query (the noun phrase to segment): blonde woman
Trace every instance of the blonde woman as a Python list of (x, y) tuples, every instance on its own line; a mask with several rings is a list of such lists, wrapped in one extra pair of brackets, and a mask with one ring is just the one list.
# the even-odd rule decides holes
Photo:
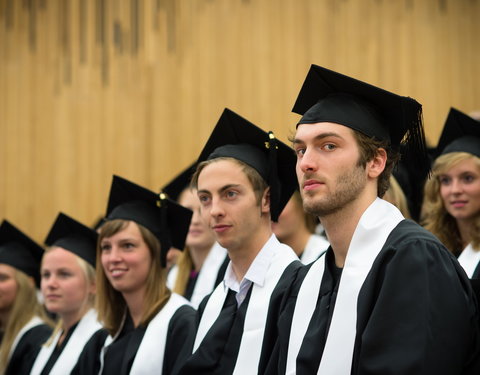
[(83, 348), (93, 334), (101, 329), (96, 312), (93, 308), (95, 297), (95, 260), (97, 233), (92, 229), (64, 214), (60, 213), (57, 217), (45, 241), (48, 247), (43, 257), (41, 267), (41, 289), (47, 310), (59, 318), (54, 331), (48, 342), (44, 344), (34, 363), (31, 374), (36, 375), (59, 374), (69, 374), (76, 364)]
[[(90, 373), (115, 374), (143, 373), (148, 374), (170, 374), (175, 372), (175, 367), (181, 365), (187, 348), (191, 346), (195, 329), (195, 311), (183, 297), (170, 292), (166, 285), (166, 253), (170, 247), (183, 248), (192, 212), (187, 209), (144, 188), (114, 175), (111, 189), (106, 220), (100, 230), (97, 255), (97, 302), (99, 319), (111, 335), (101, 343), (101, 336), (89, 349), (90, 355), (83, 359), (85, 364), (100, 365), (100, 368), (89, 368)], [(99, 360), (91, 357), (98, 356)]]
[(423, 221), (424, 226), (439, 238), (458, 259), (470, 278), (480, 278), (480, 207), (480, 123), (452, 107), (445, 124), (437, 148), (439, 155), (434, 162), (432, 169), (432, 176), (425, 185), (424, 201), (422, 209)]
[(33, 362), (41, 346), (48, 338), (52, 331), (51, 324), (38, 301), (36, 287), (39, 283), (39, 268), (43, 249), (26, 235), (5, 219), (0, 226), (0, 325), (2, 338), (0, 348), (0, 373), (16, 375), (29, 373)]
[(200, 213), (200, 202), (195, 190), (191, 189), (189, 185), (191, 176), (197, 164), (193, 164), (174, 179), (162, 189), (171, 199), (175, 200), (181, 205), (193, 211), (193, 213), (185, 243), (185, 248), (178, 258), (177, 262), (169, 272), (167, 284), (174, 292), (183, 296), (196, 308), (206, 295), (210, 294), (218, 284), (222, 281), (229, 261), (226, 250), (217, 243), (213, 232), (208, 225), (202, 219)]

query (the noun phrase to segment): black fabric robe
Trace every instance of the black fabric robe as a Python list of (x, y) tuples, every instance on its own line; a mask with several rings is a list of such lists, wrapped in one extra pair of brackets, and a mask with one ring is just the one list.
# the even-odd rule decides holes
[[(480, 374), (478, 365), (479, 343), (478, 306), (466, 274), (453, 256), (434, 236), (410, 220), (403, 220), (390, 234), (380, 253), (375, 260), (358, 296), (356, 333), (351, 374), (360, 375), (389, 374), (443, 374), (447, 375), (464, 374)], [(319, 299), (297, 358), (297, 375), (316, 374), (324, 348), (334, 307), (338, 284), (335, 275), (334, 259), (332, 249), (328, 248), (326, 266), (319, 293)], [(267, 374), (284, 374), (285, 370), (291, 323), (296, 299), (302, 281), (310, 266), (301, 270), (284, 303), (279, 321), (279, 337), (268, 368)]]
[[(234, 292), (230, 290), (225, 301), (219, 316), (206, 335), (197, 350), (186, 362), (178, 374), (185, 375), (208, 375), (216, 374), (220, 375), (231, 374), (234, 370), (242, 336), (244, 323), (252, 288), (251, 286), (245, 299), (238, 308)], [(298, 261), (294, 261), (284, 271), (270, 298), (268, 313), (259, 365), (259, 374), (263, 372), (268, 362), (278, 334), (276, 321), (280, 311), (281, 302), (285, 293), (289, 288), (302, 264)], [(199, 323), (208, 300), (209, 295), (200, 304), (197, 315)]]
[[(196, 314), (194, 309), (187, 305), (183, 305), (174, 314), (169, 323), (163, 363), (163, 369), (159, 369), (158, 374), (168, 375), (176, 373), (178, 368), (182, 365), (188, 355), (192, 346), (196, 327)], [(146, 331), (146, 327), (141, 326), (134, 328), (131, 318), (128, 315), (120, 335), (110, 346), (105, 356), (104, 363), (103, 375), (125, 375), (129, 373), (144, 335)], [(105, 330), (98, 332), (90, 339), (81, 355), (77, 364), (71, 374), (97, 374), (100, 368), (100, 352), (108, 335)]]
[(28, 375), (30, 372), (36, 357), (41, 349), (41, 345), (46, 342), (52, 333), (52, 328), (45, 324), (41, 324), (33, 327), (25, 333), (19, 341), (11, 357), (4, 375)]

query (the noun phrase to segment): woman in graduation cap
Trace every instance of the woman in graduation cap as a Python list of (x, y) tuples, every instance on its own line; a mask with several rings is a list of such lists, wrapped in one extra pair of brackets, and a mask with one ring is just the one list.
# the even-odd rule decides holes
[(51, 337), (43, 346), (36, 359), (31, 371), (31, 375), (62, 374), (67, 374), (71, 372), (88, 340), (98, 331), (102, 328), (97, 319), (97, 314), (93, 307), (95, 299), (95, 260), (97, 233), (92, 229), (82, 224), (63, 213), (59, 213), (47, 237), (45, 242), (48, 247), (43, 257), (41, 267), (41, 288), (47, 310), (58, 317), (58, 322)]
[(190, 336), (195, 330), (195, 311), (183, 297), (170, 292), (166, 285), (166, 253), (170, 247), (183, 248), (192, 214), (191, 211), (166, 198), (122, 178), (114, 175), (111, 189), (106, 220), (100, 230), (97, 254), (97, 291), (99, 319), (111, 335), (102, 344), (100, 355), (100, 369), (94, 369), (90, 373), (113, 374), (143, 373), (148, 374), (174, 374), (175, 366), (181, 365), (184, 345), (190, 346)]
[(455, 109), (451, 108), (443, 129), (437, 148), (437, 155), (432, 168), (432, 176), (425, 185), (425, 192), (422, 212), (424, 226), (439, 238), (458, 259), (470, 278), (480, 278), (480, 126), (480, 122)]
[(52, 332), (51, 324), (37, 298), (37, 287), (40, 279), (39, 274), (40, 263), (43, 252), (42, 248), (8, 221), (4, 220), (0, 227), (0, 321), (1, 333), (0, 358), (0, 374), (29, 374), (33, 361), (41, 346), (47, 339)]
[(216, 242), (214, 234), (208, 225), (202, 219), (200, 213), (200, 202), (195, 190), (191, 189), (189, 184), (196, 167), (196, 162), (176, 177), (162, 189), (170, 198), (176, 201), (181, 205), (193, 211), (193, 215), (185, 243), (185, 248), (179, 257), (176, 265), (169, 271), (167, 284), (174, 292), (183, 296), (190, 301), (195, 308), (199, 305), (203, 298), (212, 292), (217, 285), (222, 281), (229, 261), (226, 250)]

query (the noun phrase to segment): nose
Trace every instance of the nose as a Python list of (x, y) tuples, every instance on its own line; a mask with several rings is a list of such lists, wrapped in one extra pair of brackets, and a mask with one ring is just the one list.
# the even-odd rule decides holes
[(308, 149), (305, 149), (304, 153), (301, 157), (297, 159), (297, 170), (299, 170), (303, 172), (304, 173), (315, 171), (318, 167), (316, 162), (313, 156), (314, 156), (312, 151), (307, 148)]
[(463, 186), (461, 182), (457, 179), (453, 179), (451, 185), (451, 192), (454, 194), (459, 194), (463, 192)]
[(211, 199), (213, 200), (212, 201), (210, 209), (210, 216), (217, 219), (224, 216), (224, 211), (223, 206), (220, 199), (215, 197)]
[(46, 278), (43, 278), (42, 281), (43, 286), (48, 289), (54, 289), (58, 287), (58, 285), (57, 278), (53, 275), (51, 275)]
[(107, 262), (116, 263), (120, 262), (121, 260), (121, 254), (120, 250), (116, 245), (112, 245), (112, 246), (106, 257)]

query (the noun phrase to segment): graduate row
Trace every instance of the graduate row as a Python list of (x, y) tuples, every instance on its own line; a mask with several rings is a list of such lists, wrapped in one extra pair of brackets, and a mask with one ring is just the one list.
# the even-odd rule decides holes
[[(478, 304), (470, 280), (453, 254), (431, 233), (402, 215), (395, 206), (382, 199), (389, 186), (391, 173), (399, 158), (416, 165), (420, 175), (426, 175), (430, 168), (421, 119), (421, 105), (413, 99), (400, 96), (313, 64), (293, 108), (300, 116), (292, 148), (230, 110), (225, 109), (195, 165), (163, 190), (191, 210), (167, 198), (115, 175), (113, 179), (106, 216), (98, 234), (61, 213), (49, 236), (48, 247), (41, 263), (41, 283), (47, 309), (62, 318), (48, 342), (36, 354), (25, 332), (3, 363), (10, 367), (16, 351), (26, 346), (31, 359), (20, 362), (32, 365), (25, 373), (128, 374), (315, 374), (478, 374), (480, 349)], [(312, 263), (305, 266), (299, 261), (306, 244), (289, 246), (280, 242), (271, 229), (297, 189), (300, 193), (305, 210), (319, 219), (331, 246), (319, 241)], [(36, 274), (23, 265), (24, 256), (12, 262), (20, 243), (29, 251), (28, 239), (17, 237), (1, 242), (0, 262), (32, 276)], [(167, 259), (170, 248), (183, 249), (188, 234), (187, 252), (167, 276)], [(459, 125), (457, 134), (447, 136), (446, 144), (464, 135), (478, 146), (480, 141)], [(57, 306), (63, 292), (84, 292), (67, 306)], [(82, 284), (71, 285), (74, 264), (67, 268), (64, 258), (74, 258)], [(457, 210), (475, 205), (463, 196), (452, 204)], [(435, 164), (433, 179), (441, 181), (458, 178), (443, 171), (437, 175)], [(38, 308), (36, 327), (46, 327), (48, 320)], [(477, 175), (467, 172), (469, 182), (480, 176), (480, 167), (475, 164)], [(78, 259), (96, 270), (94, 279)], [(170, 291), (166, 283), (192, 301)], [(460, 150), (446, 147), (445, 154)], [(91, 298), (96, 293), (95, 310)]]

